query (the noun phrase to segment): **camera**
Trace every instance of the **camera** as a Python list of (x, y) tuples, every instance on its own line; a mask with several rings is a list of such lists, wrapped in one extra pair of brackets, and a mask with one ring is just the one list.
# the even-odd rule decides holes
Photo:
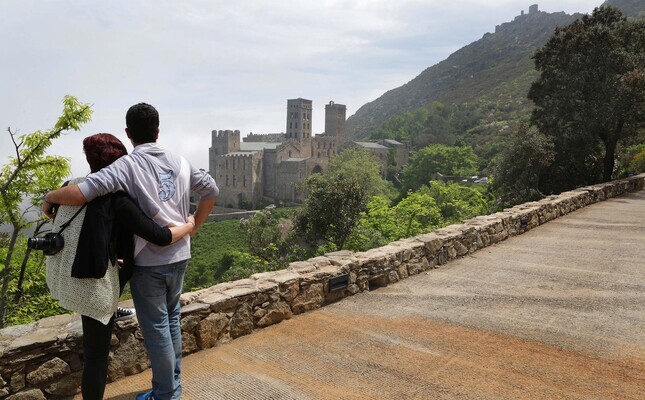
[(49, 256), (57, 254), (64, 246), (64, 240), (63, 236), (59, 233), (52, 233), (50, 232), (41, 237), (36, 237), (28, 238), (27, 246), (31, 249), (36, 250), (42, 250), (44, 254)]

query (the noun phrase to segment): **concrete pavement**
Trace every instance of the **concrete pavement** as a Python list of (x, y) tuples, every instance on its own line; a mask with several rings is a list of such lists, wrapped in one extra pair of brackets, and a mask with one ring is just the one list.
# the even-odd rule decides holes
[[(645, 190), (589, 206), (467, 257), (369, 293), (361, 293), (314, 312), (306, 313), (221, 346), (184, 357), (183, 399), (619, 399), (645, 399)], [(132, 399), (136, 393), (150, 388), (150, 370), (109, 384), (105, 398)]]

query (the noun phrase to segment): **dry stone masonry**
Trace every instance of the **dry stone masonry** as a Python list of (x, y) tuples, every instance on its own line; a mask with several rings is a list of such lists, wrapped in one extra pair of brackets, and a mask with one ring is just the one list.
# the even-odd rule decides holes
[[(202, 290), (181, 295), (181, 323), (184, 355), (222, 344), (259, 329), (361, 292), (384, 286), (431, 269), (531, 229), (587, 205), (629, 192), (644, 189), (645, 174), (626, 179), (579, 189), (517, 206), (492, 215), (476, 217), (431, 233), (397, 241), (382, 247), (359, 253), (340, 251), (292, 264), (285, 270), (257, 274), (248, 279), (221, 284)], [(0, 399), (19, 400), (66, 398), (79, 392), (83, 356), (81, 323), (78, 315), (63, 315), (44, 319), (31, 324), (0, 329)], [(136, 319), (117, 322), (112, 339), (108, 380), (113, 381), (150, 368)]]

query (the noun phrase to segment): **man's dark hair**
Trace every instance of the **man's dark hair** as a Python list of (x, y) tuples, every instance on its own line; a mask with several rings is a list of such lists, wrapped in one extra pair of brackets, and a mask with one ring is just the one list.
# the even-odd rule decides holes
[(138, 104), (131, 106), (126, 113), (126, 125), (129, 130), (131, 138), (136, 144), (155, 142), (157, 138), (157, 130), (159, 126), (159, 115), (156, 109), (151, 105), (144, 103), (138, 103)]

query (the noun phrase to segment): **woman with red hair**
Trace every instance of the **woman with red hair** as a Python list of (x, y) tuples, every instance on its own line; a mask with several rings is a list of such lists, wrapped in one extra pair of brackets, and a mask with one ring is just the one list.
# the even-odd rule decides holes
[[(58, 206), (52, 232), (61, 232), (65, 245), (57, 254), (47, 257), (47, 283), (53, 298), (58, 300), (61, 306), (82, 315), (84, 362), (81, 386), (83, 398), (87, 400), (102, 399), (106, 383), (109, 349), (118, 301), (123, 287), (131, 275), (134, 259), (134, 234), (156, 245), (165, 246), (173, 243), (191, 232), (194, 226), (194, 217), (188, 216), (185, 225), (170, 228), (160, 226), (144, 214), (126, 193), (118, 192), (97, 198), (83, 206)], [(83, 148), (92, 173), (107, 166), (128, 152), (122, 142), (111, 134), (101, 133), (84, 138)], [(69, 183), (78, 183), (85, 178), (76, 178)], [(117, 257), (123, 260), (120, 269), (117, 263)]]

